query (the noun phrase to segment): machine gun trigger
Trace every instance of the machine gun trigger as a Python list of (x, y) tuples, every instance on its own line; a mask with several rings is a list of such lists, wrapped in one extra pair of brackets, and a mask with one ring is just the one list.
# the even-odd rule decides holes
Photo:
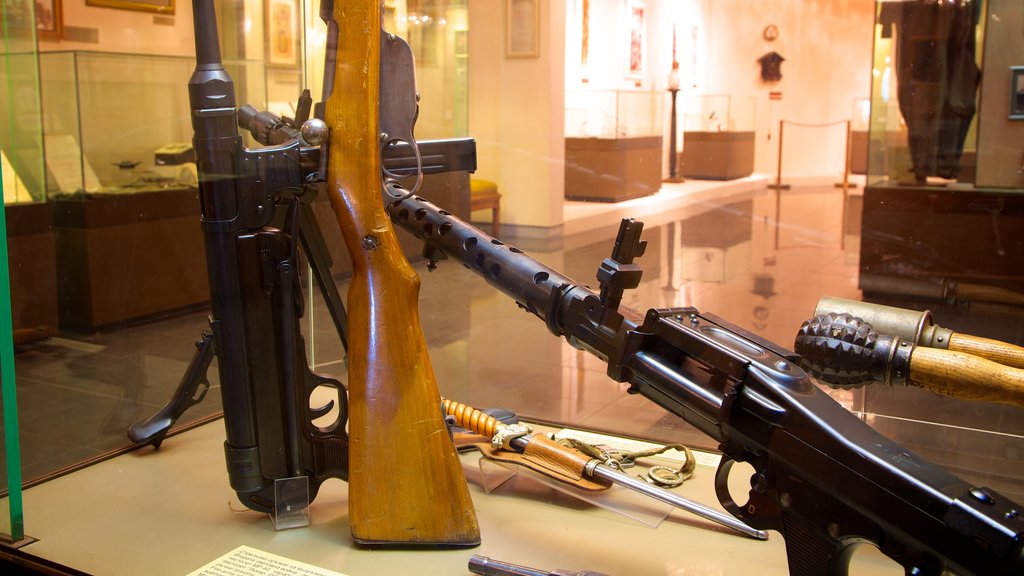
[(778, 517), (777, 506), (770, 497), (766, 472), (755, 465), (755, 471), (750, 480), (750, 489), (747, 502), (741, 505), (735, 501), (729, 487), (729, 479), (735, 460), (723, 454), (718, 468), (715, 475), (715, 491), (720, 503), (726, 511), (754, 527), (764, 529), (781, 529), (772, 519)]

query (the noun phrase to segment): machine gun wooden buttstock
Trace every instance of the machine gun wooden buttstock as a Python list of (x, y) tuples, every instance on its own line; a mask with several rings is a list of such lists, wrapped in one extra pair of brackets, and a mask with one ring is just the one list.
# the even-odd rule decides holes
[(419, 279), (402, 252), (383, 205), (378, 102), (379, 95), (380, 11), (378, 0), (346, 0), (334, 2), (331, 12), (321, 11), (329, 27), (337, 26), (337, 48), (332, 87), (325, 86), (325, 120), (331, 132), (327, 192), (354, 267), (348, 294), (349, 344), (349, 517), (354, 541), (364, 545), (427, 545), (451, 547), (476, 546), (479, 542), (479, 529), (459, 459), (444, 422), (438, 390), (418, 316)]

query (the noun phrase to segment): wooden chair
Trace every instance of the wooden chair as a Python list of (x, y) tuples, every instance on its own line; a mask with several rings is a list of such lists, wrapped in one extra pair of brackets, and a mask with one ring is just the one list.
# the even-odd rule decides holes
[(470, 178), (470, 197), (471, 203), (470, 207), (471, 211), (490, 209), (492, 212), (492, 235), (497, 239), (500, 235), (500, 203), (501, 195), (495, 182), (483, 179)]

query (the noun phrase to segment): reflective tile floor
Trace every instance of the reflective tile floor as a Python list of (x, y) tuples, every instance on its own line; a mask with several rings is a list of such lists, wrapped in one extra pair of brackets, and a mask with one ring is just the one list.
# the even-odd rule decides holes
[[(648, 249), (637, 262), (645, 272), (639, 288), (625, 292), (623, 304), (641, 313), (653, 307), (691, 306), (712, 313), (790, 349), (797, 331), (823, 295), (858, 299), (861, 193), (828, 186), (795, 188), (780, 193), (758, 185), (692, 194), (678, 193), (671, 210), (658, 210), (657, 197), (618, 208), (568, 204), (566, 235), (546, 244), (512, 237), (505, 238), (545, 264), (582, 283), (597, 287), (596, 272), (602, 260), (610, 255), (619, 219), (643, 212)], [(609, 378), (601, 361), (552, 335), (541, 321), (459, 264), (444, 261), (431, 273), (422, 262), (415, 265), (422, 278), (420, 315), (438, 382), (445, 396), (480, 407), (506, 406), (527, 418), (713, 449), (715, 443), (670, 413)], [(18, 348), (16, 361), (24, 478), (34, 480), (128, 446), (125, 428), (163, 405), (184, 372), (209, 312), (202, 311), (97, 335), (64, 335)], [(1024, 409), (999, 404), (956, 401), (916, 389), (875, 385), (855, 391), (829, 391), (836, 399), (882, 433), (963, 476), (1024, 502)], [(937, 319), (949, 328), (1018, 343), (1024, 342), (1024, 309), (1007, 307), (935, 308)], [(345, 380), (342, 350), (322, 303), (314, 300), (306, 333), (315, 370)], [(211, 392), (181, 420), (187, 422), (221, 410), (215, 369), (210, 370)]]

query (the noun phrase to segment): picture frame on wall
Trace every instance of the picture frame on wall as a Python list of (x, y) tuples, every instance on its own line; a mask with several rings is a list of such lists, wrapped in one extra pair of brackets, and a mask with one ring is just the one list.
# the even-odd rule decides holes
[(646, 5), (640, 0), (626, 0), (625, 6), (626, 10), (627, 33), (626, 44), (626, 78), (637, 80), (642, 79), (645, 72), (646, 56), (645, 52), (646, 34)]
[(1024, 120), (1024, 66), (1010, 66), (1010, 90), (1009, 119), (1014, 120)]
[(293, 67), (297, 66), (299, 59), (298, 35), (299, 31), (298, 9), (296, 0), (267, 0), (266, 5), (266, 49), (267, 65), (281, 67)]
[(86, 0), (86, 5), (89, 6), (110, 8), (146, 12), (154, 12), (162, 14), (175, 14), (175, 0)]
[(540, 54), (540, 25), (540, 0), (506, 0), (506, 57), (511, 58), (537, 58)]
[(39, 40), (48, 41), (59, 41), (63, 36), (63, 27), (62, 0), (34, 0), (35, 4), (35, 15), (37, 35)]

